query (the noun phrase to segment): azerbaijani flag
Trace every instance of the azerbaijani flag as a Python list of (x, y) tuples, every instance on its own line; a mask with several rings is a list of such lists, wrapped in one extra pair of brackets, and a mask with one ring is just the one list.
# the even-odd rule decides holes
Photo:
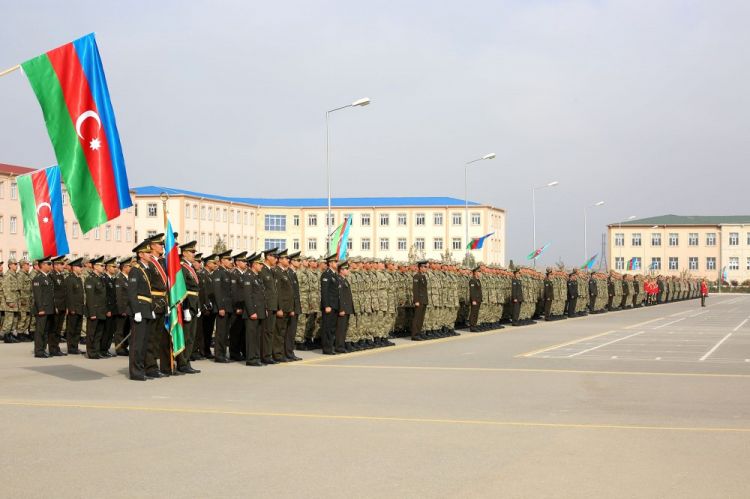
[(344, 221), (344, 222), (335, 229), (331, 235), (329, 245), (329, 255), (336, 253), (339, 260), (344, 260), (347, 254), (349, 233), (352, 222), (352, 215), (349, 215)]
[(29, 254), (29, 258), (33, 260), (55, 255), (63, 255), (69, 253), (69, 246), (66, 236), (63, 216), (62, 195), (60, 171), (56, 165), (17, 178), (18, 193), (20, 198), (25, 238)]
[(627, 261), (627, 270), (634, 270), (635, 268), (635, 257), (632, 258)]
[(587, 260), (580, 268), (580, 269), (584, 269), (591, 270), (593, 267), (597, 259), (598, 255), (598, 253), (597, 253)]
[(548, 243), (537, 249), (528, 255), (527, 258), (528, 260), (532, 260), (537, 258), (549, 247), (550, 243)]
[(728, 283), (729, 282), (728, 275), (728, 267), (726, 266), (725, 265), (722, 269), (722, 279), (723, 281)]
[(478, 249), (482, 249), (485, 240), (495, 233), (493, 232), (479, 238), (472, 238), (468, 244), (466, 249), (472, 249), (470, 250)]
[(165, 254), (167, 277), (167, 289), (169, 308), (170, 312), (166, 320), (166, 327), (172, 338), (172, 344), (173, 354), (177, 355), (183, 351), (185, 347), (185, 341), (184, 337), (182, 309), (181, 303), (187, 295), (186, 287), (179, 255), (171, 224), (167, 219), (167, 226), (165, 230)]
[(46, 125), (74, 212), (84, 233), (97, 226), (118, 216), (122, 210), (132, 205), (123, 155), (105, 76), (94, 35), (91, 34), (50, 51), (21, 64), (41, 106)]

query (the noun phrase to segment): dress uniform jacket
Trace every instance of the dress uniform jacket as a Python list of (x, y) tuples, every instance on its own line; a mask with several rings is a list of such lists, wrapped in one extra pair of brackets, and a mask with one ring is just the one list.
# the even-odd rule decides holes
[(101, 276), (106, 289), (106, 293), (107, 311), (112, 313), (112, 317), (118, 313), (117, 306), (117, 296), (115, 279), (109, 274), (103, 273)]
[(36, 314), (43, 312), (47, 315), (54, 315), (56, 312), (54, 290), (54, 281), (50, 276), (40, 273), (34, 278), (32, 285), (33, 290), (34, 310)]
[(523, 286), (520, 279), (513, 278), (511, 288), (511, 298), (513, 302), (522, 303), (524, 300), (523, 290)]
[(80, 277), (72, 273), (65, 277), (63, 284), (65, 299), (64, 309), (67, 309), (68, 313), (82, 315), (84, 314), (84, 298), (83, 283)]
[[(167, 306), (166, 296), (167, 284), (165, 279), (162, 275), (163, 270), (166, 277), (166, 268), (164, 259), (156, 259), (153, 256), (146, 269), (146, 273), (151, 290), (153, 308), (154, 314), (165, 314)], [(160, 268), (156, 268), (158, 263)]]
[(278, 267), (273, 269), (276, 279), (276, 285), (278, 305), (277, 310), (282, 310), (286, 314), (295, 310), (295, 297), (294, 288), (288, 271)]
[(343, 311), (345, 314), (350, 315), (354, 313), (353, 297), (351, 288), (350, 284), (348, 280), (342, 276), (338, 275), (337, 277), (339, 282), (339, 311)]
[(339, 294), (338, 285), (339, 287), (338, 275), (329, 268), (322, 273), (320, 282), (321, 286), (321, 309), (325, 310), (326, 307), (330, 307), (333, 311), (338, 311), (340, 306), (339, 299)]
[(416, 273), (413, 277), (413, 303), (419, 303), (422, 307), (428, 304), (428, 296), (427, 279), (424, 273)]
[(300, 285), (298, 278), (297, 272), (290, 267), (287, 271), (290, 280), (292, 284), (293, 290), (294, 305), (293, 310), (297, 316), (302, 313), (301, 296)]
[(85, 301), (86, 317), (90, 318), (95, 317), (99, 320), (105, 320), (107, 311), (107, 297), (105, 285), (101, 276), (93, 273), (85, 279)]
[(186, 261), (182, 261), (183, 274), (186, 285), (187, 295), (183, 303), (183, 310), (189, 309), (193, 316), (197, 313), (200, 307), (201, 284), (198, 275), (190, 263)]
[(128, 298), (128, 278), (124, 273), (120, 272), (114, 277), (115, 295), (115, 310), (112, 312), (118, 315), (126, 314), (130, 315), (130, 308)]
[(214, 311), (225, 310), (228, 314), (233, 310), (232, 291), (231, 277), (228, 270), (220, 266), (212, 274), (214, 297), (215, 295)]
[(209, 314), (214, 311), (215, 297), (213, 289), (213, 284), (212, 273), (202, 269), (198, 274), (200, 287), (199, 290), (199, 301), (204, 313)]
[(63, 273), (59, 272), (51, 271), (49, 275), (53, 282), (54, 288), (54, 300), (55, 308), (60, 312), (64, 312), (66, 299), (65, 296), (65, 290), (63, 284), (65, 277)]
[(578, 289), (578, 285), (577, 281), (573, 280), (568, 280), (567, 285), (567, 289), (568, 299), (571, 300), (577, 299), (579, 296)]
[(265, 293), (262, 279), (259, 275), (251, 271), (246, 273), (242, 277), (241, 300), (244, 319), (249, 319), (253, 314), (257, 314), (257, 319), (261, 320), (266, 318), (265, 300)]
[(128, 283), (127, 294), (129, 307), (132, 314), (141, 313), (142, 319), (152, 319), (153, 303), (150, 284), (147, 271), (142, 267), (140, 263), (134, 263), (128, 276), (129, 285)]
[(480, 280), (476, 278), (472, 277), (469, 282), (469, 296), (470, 302), (476, 302), (477, 304), (481, 304), (483, 299), (482, 292), (482, 288)]
[(264, 265), (260, 272), (260, 273), (265, 289), (266, 309), (275, 312), (278, 308), (278, 299), (276, 281), (276, 277), (272, 269), (265, 265)]

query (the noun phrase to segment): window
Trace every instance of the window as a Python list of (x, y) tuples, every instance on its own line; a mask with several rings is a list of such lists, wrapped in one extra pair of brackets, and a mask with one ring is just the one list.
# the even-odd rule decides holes
[(716, 244), (716, 233), (707, 233), (706, 236), (706, 245), (709, 246), (715, 246)]
[(4, 181), (0, 181), (0, 199), (3, 199), (4, 197), (4, 189), (5, 183)]
[(111, 227), (109, 224), (105, 226), (105, 240), (107, 241), (111, 240)]
[(632, 270), (641, 270), (641, 257), (635, 257), (631, 260), (633, 261)]
[(200, 211), (201, 215), (200, 216), (201, 220), (206, 220), (206, 206), (201, 206)]
[(655, 270), (661, 270), (661, 258), (659, 257), (653, 257), (652, 256), (651, 261), (650, 269)]
[(189, 218), (190, 216), (190, 206), (189, 204), (185, 204), (185, 218)]
[(679, 265), (678, 261), (678, 257), (669, 257), (669, 270), (678, 270)]
[[(213, 208), (210, 206), (208, 206), (207, 211), (207, 220), (211, 221), (212, 219), (213, 221)], [(217, 214), (217, 218), (218, 220), (218, 216)]]
[(192, 210), (192, 215), (193, 219), (198, 219), (198, 205), (196, 204), (194, 204)]
[(729, 257), (729, 267), (728, 265), (729, 270), (739, 270), (739, 257)]
[(405, 251), (407, 248), (407, 242), (406, 238), (398, 238), (397, 242), (397, 246), (398, 250), (403, 251)]
[(380, 238), (380, 250), (383, 251), (388, 251), (389, 249), (389, 238)]
[(15, 216), (11, 216), (9, 222), (9, 230), (10, 234), (16, 234), (17, 232), (17, 217)]
[(1, 214), (0, 216), (0, 233), (3, 233), (4, 231), (4, 218)]
[(479, 213), (472, 213), (471, 216), (471, 225), (480, 225), (481, 223), (481, 214)]
[(418, 226), (424, 226), (425, 224), (425, 214), (423, 213), (417, 213), (415, 217), (415, 224)]
[(202, 232), (201, 234), (200, 243), (203, 247), (204, 246), (206, 245), (206, 234)]
[(614, 244), (616, 247), (620, 247), (624, 246), (624, 233), (615, 233)]
[(350, 238), (348, 239), (347, 240), (347, 250), (352, 250), (353, 248), (353, 240), (354, 239)]
[(633, 233), (631, 242), (632, 246), (636, 246), (637, 247), (641, 246), (641, 233)]
[[(131, 242), (132, 238), (132, 229), (129, 227), (127, 227), (126, 230), (126, 242)], [(194, 236), (195, 238), (195, 234), (194, 232)]]
[(707, 257), (706, 260), (706, 270), (716, 270), (716, 257)]
[(12, 259), (16, 259), (17, 255), (17, 252), (15, 250), (11, 250), (9, 253), (9, 258)]
[(438, 212), (437, 212), (433, 214), (433, 221), (434, 225), (438, 226), (442, 226), (443, 224), (443, 214)]
[(729, 245), (731, 246), (735, 246), (739, 245), (739, 233), (737, 232), (730, 232), (729, 235)]
[(147, 216), (150, 217), (156, 217), (157, 215), (157, 204), (155, 203), (147, 203)]
[(452, 249), (455, 250), (460, 250), (462, 249), (461, 238), (453, 238), (452, 241)]
[(222, 221), (225, 222), (227, 221), (227, 210), (225, 207), (222, 211)]
[[(286, 215), (265, 215), (265, 231), (286, 231)], [(272, 247), (266, 247), (266, 249), (274, 248)]]
[(383, 226), (388, 226), (389, 224), (389, 214), (387, 213), (381, 213), (380, 216), (380, 225)]
[(407, 224), (407, 215), (404, 213), (399, 213), (398, 216), (398, 225), (401, 226), (406, 226)]
[(298, 215), (293, 215), (293, 226), (295, 227), (299, 227), (300, 223), (300, 216)]
[(268, 250), (273, 248), (286, 249), (286, 239), (264, 239), (264, 250)]
[(699, 266), (698, 257), (689, 257), (689, 270), (698, 270)]
[(425, 247), (425, 242), (424, 238), (416, 238), (415, 243), (415, 247), (417, 250), (424, 251)]
[(134, 206), (135, 216), (138, 217), (138, 208), (139, 204), (137, 203), (135, 203)]
[(15, 182), (11, 182), (10, 187), (10, 197), (13, 201), (14, 200), (18, 198), (17, 183)]
[(679, 244), (679, 234), (677, 233), (670, 233), (669, 236), (669, 246), (678, 246)]
[(317, 239), (315, 238), (309, 238), (308, 240), (307, 247), (308, 251), (316, 251), (317, 249)]
[(360, 218), (361, 218), (361, 225), (364, 226), (370, 226), (370, 215), (368, 214), (362, 214)]
[[(154, 230), (150, 230), (148, 231), (147, 232), (146, 237), (149, 238), (154, 236), (158, 233)], [(98, 239), (98, 236), (97, 237)]]
[(443, 250), (443, 238), (433, 238), (433, 246), (434, 250), (439, 251)]
[(362, 238), (361, 243), (361, 250), (365, 251), (369, 251), (370, 249), (370, 239), (368, 238)]
[(328, 217), (328, 224), (332, 227), (336, 226), (335, 225), (335, 216), (336, 215), (332, 214)]
[(317, 226), (317, 215), (315, 214), (308, 214), (307, 221), (307, 225), (312, 227)]
[(746, 270), (750, 270), (750, 257), (747, 257), (746, 268)]
[(462, 225), (462, 217), (461, 213), (453, 213), (452, 216), (452, 221), (453, 225)]
[(688, 242), (689, 246), (698, 246), (699, 242), (699, 240), (698, 233), (689, 233), (688, 238)]
[(615, 257), (615, 270), (623, 270), (624, 268), (624, 257)]
[(662, 243), (661, 238), (661, 233), (652, 233), (651, 236), (651, 245), (656, 247), (661, 246)]

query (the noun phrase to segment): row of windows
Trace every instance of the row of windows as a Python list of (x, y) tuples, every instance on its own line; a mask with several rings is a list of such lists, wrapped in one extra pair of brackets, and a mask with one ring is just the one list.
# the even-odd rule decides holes
[[(220, 208), (211, 206), (185, 203), (185, 218), (197, 220), (200, 215), (200, 219), (206, 221), (228, 222), (240, 225), (253, 225), (254, 221), (254, 213), (248, 210)], [(157, 217), (159, 210), (159, 203), (153, 202), (146, 203), (146, 215), (151, 218)], [(138, 205), (136, 202), (135, 207), (135, 215), (138, 216)]]
[[(705, 233), (705, 246), (716, 246), (717, 242), (717, 234), (714, 232)], [(728, 243), (731, 246), (740, 246), (740, 232), (729, 232)], [(674, 247), (679, 245), (680, 234), (676, 233), (668, 233), (668, 245)], [(642, 243), (642, 233), (631, 233), (631, 246), (641, 247)], [(650, 241), (652, 246), (662, 246), (662, 233), (651, 233)], [(688, 246), (699, 246), (699, 233), (688, 233)], [(614, 244), (617, 247), (624, 247), (625, 237), (624, 233), (615, 233)], [(746, 244), (750, 246), (750, 232), (746, 232)]]
[[(662, 270), (662, 257), (652, 257), (648, 268), (652, 270)], [(717, 270), (717, 261), (716, 257), (705, 257), (705, 270)], [(699, 257), (688, 257), (688, 270), (700, 270), (700, 265)], [(668, 257), (667, 261), (669, 270), (680, 270), (679, 261), (679, 257)], [(740, 270), (740, 257), (729, 257), (728, 266), (729, 270)], [(632, 261), (632, 267), (627, 270), (642, 270), (642, 261), (641, 257), (635, 257), (628, 260), (628, 263)], [(624, 257), (615, 257), (615, 270), (625, 270), (626, 262)], [(746, 270), (750, 270), (750, 257), (746, 257)]]
[[(265, 216), (265, 220), (264, 227), (266, 231), (286, 231), (286, 215), (278, 215), (270, 214)], [(379, 226), (390, 226), (391, 217), (389, 213), (379, 213)], [(423, 213), (416, 213), (414, 222), (416, 226), (422, 226), (426, 225), (426, 215)], [(307, 226), (314, 227), (318, 226), (318, 214), (307, 214)], [(399, 213), (396, 217), (396, 222), (398, 226), (407, 226), (407, 214), (403, 213)], [(371, 218), (370, 214), (361, 214), (359, 218), (360, 225), (365, 226), (371, 226)], [(437, 226), (443, 226), (443, 213), (433, 213), (433, 224)], [(470, 213), (471, 225), (481, 225), (481, 213)], [(453, 212), (452, 217), (453, 225), (461, 225), (462, 221), (462, 214)], [(292, 215), (292, 224), (296, 227), (300, 225), (300, 215)], [(330, 224), (323, 225), (335, 226), (335, 215), (331, 213)], [(347, 218), (351, 215), (346, 213), (343, 217)], [(328, 216), (324, 215), (321, 217), (325, 220)], [(354, 220), (352, 216), (352, 225), (354, 224)]]
[[(113, 228), (109, 223), (104, 228), (104, 240), (109, 241), (122, 241), (123, 235), (122, 226), (118, 225)], [(67, 229), (69, 222), (65, 222), (66, 233), (71, 235), (72, 239), (78, 239), (80, 236), (80, 230), (77, 222), (73, 222), (70, 233)], [(10, 216), (8, 229), (10, 234), (17, 234), (19, 224), (16, 216)], [(133, 242), (132, 227), (125, 227), (125, 242)], [(101, 227), (98, 227), (93, 230), (94, 240), (101, 240)], [(0, 234), (4, 233), (5, 229), (5, 220), (3, 215), (0, 215)], [(83, 239), (88, 240), (90, 236), (88, 232), (87, 234), (83, 235)]]
[[(18, 199), (18, 191), (16, 182), (10, 182), (10, 199), (14, 200)], [(0, 181), (0, 199), (4, 199), (5, 195), (5, 180)]]
[[(282, 248), (286, 248), (286, 239), (265, 239), (264, 248), (268, 249), (276, 247)], [(363, 251), (370, 251), (373, 245), (371, 238), (363, 238), (359, 241), (358, 248)], [(317, 251), (319, 247), (318, 238), (308, 238), (306, 242), (306, 251)], [(381, 251), (391, 251), (391, 238), (381, 238), (377, 241)], [(432, 238), (432, 249), (436, 251), (441, 251), (445, 249), (443, 238)], [(397, 238), (395, 249), (398, 251), (408, 251), (408, 244), (406, 238)], [(463, 250), (462, 238), (454, 238), (450, 241), (452, 250)], [(426, 246), (426, 242), (425, 238), (415, 238), (414, 247), (417, 250), (425, 250)], [(292, 250), (300, 250), (300, 239), (292, 239)], [(355, 245), (353, 238), (347, 241), (347, 248), (352, 250)]]

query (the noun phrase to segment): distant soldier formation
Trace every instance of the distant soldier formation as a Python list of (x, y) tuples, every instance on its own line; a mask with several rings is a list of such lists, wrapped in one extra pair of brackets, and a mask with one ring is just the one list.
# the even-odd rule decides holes
[[(321, 348), (323, 354), (334, 355), (395, 345), (389, 338), (405, 336), (416, 342), (458, 335), (457, 329), (466, 328), (472, 332), (532, 324), (541, 319), (551, 321), (701, 297), (706, 284), (695, 278), (687, 278), (547, 269), (545, 273), (528, 268), (508, 269), (481, 264), (471, 269), (454, 263), (430, 260), (413, 263), (355, 256), (340, 262), (335, 256), (319, 259), (276, 248), (253, 254), (228, 251), (203, 257), (196, 249), (195, 240), (179, 246), (187, 294), (182, 306), (185, 350), (173, 357), (171, 338), (164, 324), (168, 311), (164, 233), (143, 240), (128, 257), (67, 260), (64, 256), (34, 262), (9, 260), (6, 272), (0, 261), (0, 305), (3, 342), (33, 341), (35, 358), (81, 354), (90, 359), (129, 356), (129, 378), (142, 381), (169, 376), (201, 373), (191, 363), (208, 359), (218, 363), (243, 362), (248, 366), (258, 367), (301, 360), (294, 352)], [(59, 347), (65, 341), (67, 353)]]

